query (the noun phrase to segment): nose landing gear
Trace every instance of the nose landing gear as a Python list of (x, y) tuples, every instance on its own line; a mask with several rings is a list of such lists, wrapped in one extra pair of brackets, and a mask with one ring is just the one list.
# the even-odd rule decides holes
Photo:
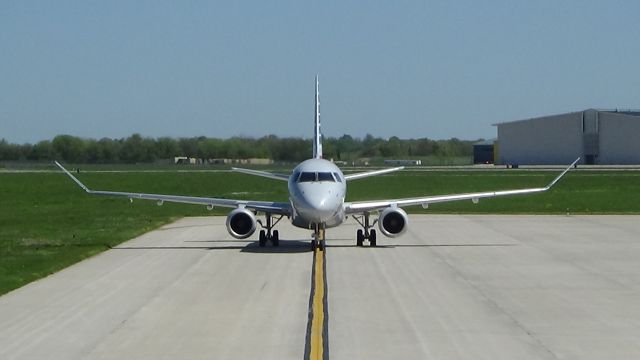
[(315, 224), (315, 227), (312, 241), (311, 242), (311, 250), (314, 251), (317, 249), (320, 251), (324, 251), (325, 247), (325, 231), (324, 227), (317, 224)]

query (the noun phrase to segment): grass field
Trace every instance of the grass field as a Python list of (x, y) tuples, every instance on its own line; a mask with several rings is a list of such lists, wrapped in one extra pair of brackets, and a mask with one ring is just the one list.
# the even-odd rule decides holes
[[(131, 205), (127, 199), (95, 197), (87, 195), (62, 173), (0, 173), (0, 295), (91, 256), (179, 217), (226, 214), (229, 209), (217, 209), (211, 212), (200, 206), (167, 203), (160, 207), (149, 201), (134, 201)], [(640, 172), (600, 172), (578, 171), (569, 173), (553, 190), (544, 194), (485, 200), (474, 206), (470, 201), (433, 205), (427, 210), (417, 207), (406, 209), (411, 213), (479, 213), (592, 214), (640, 214)], [(78, 176), (93, 189), (176, 194), (262, 200), (287, 200), (286, 184), (241, 174), (221, 172), (124, 172), (118, 173), (85, 172)], [(408, 197), (425, 195), (545, 186), (558, 172), (507, 171), (406, 172), (355, 181), (349, 184), (348, 201)]]

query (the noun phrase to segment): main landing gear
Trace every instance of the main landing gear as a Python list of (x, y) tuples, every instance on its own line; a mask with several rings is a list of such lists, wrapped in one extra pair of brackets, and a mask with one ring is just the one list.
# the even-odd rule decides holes
[(360, 217), (353, 216), (354, 220), (360, 224), (364, 229), (358, 229), (356, 235), (356, 244), (358, 247), (362, 247), (364, 243), (364, 240), (368, 240), (371, 247), (377, 247), (377, 237), (376, 230), (372, 229), (378, 221), (377, 219), (372, 223), (370, 223), (370, 212), (366, 212)]
[(324, 227), (317, 224), (315, 224), (314, 232), (312, 241), (311, 242), (311, 250), (314, 251), (317, 249), (320, 251), (324, 251), (325, 247), (325, 231)]
[(266, 225), (259, 220), (257, 221), (259, 225), (267, 230), (261, 230), (259, 234), (259, 243), (258, 241), (260, 247), (264, 247), (269, 240), (275, 248), (279, 245), (279, 234), (278, 230), (272, 230), (275, 225), (284, 217), (282, 216), (278, 217), (274, 223), (272, 213), (265, 213), (266, 221)]

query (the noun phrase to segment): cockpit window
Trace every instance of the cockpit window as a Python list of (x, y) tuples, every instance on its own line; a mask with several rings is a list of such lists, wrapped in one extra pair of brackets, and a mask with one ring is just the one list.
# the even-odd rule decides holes
[(318, 175), (318, 181), (324, 181), (335, 182), (335, 180), (333, 177), (332, 173), (328, 172), (319, 172)]
[(302, 172), (298, 180), (300, 182), (311, 182), (316, 181), (316, 173), (312, 172)]
[(313, 182), (317, 181), (324, 182), (335, 182), (334, 176), (332, 173), (328, 172), (302, 172), (298, 178), (298, 182)]
[(334, 172), (333, 174), (335, 179), (336, 179), (337, 182), (342, 182), (342, 180), (340, 176), (337, 172)]

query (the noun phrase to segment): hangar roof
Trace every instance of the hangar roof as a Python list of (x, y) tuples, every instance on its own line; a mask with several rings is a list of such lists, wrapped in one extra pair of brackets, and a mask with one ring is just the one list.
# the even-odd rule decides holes
[(627, 115), (636, 116), (640, 116), (640, 110), (636, 109), (627, 109), (623, 110), (617, 109), (612, 110), (608, 109), (597, 109), (597, 111), (602, 112), (617, 113)]
[(555, 116), (567, 115), (581, 113), (588, 111), (592, 111), (612, 113), (616, 113), (625, 115), (636, 116), (640, 117), (640, 109), (598, 109), (590, 108), (585, 110), (566, 113), (548, 115), (518, 120), (495, 123), (491, 126), (497, 126), (505, 124), (510, 124), (512, 123), (528, 121), (543, 118)]

